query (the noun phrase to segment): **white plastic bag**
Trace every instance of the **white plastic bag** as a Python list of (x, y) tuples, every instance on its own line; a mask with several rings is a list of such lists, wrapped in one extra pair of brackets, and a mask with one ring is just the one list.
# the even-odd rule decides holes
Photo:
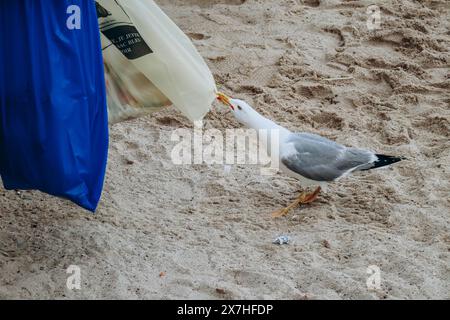
[(102, 41), (108, 92), (108, 100), (111, 121), (115, 122), (157, 110), (172, 103), (187, 117), (192, 121), (201, 120), (210, 109), (212, 103), (216, 97), (216, 86), (210, 70), (189, 39), (152, 0), (96, 0)]
[(105, 68), (105, 76), (107, 92), (109, 122), (114, 123), (141, 116), (157, 111), (164, 107), (172, 104), (168, 98), (159, 90), (155, 87), (151, 81), (132, 64), (128, 59), (123, 56), (121, 52), (114, 47), (103, 52)]

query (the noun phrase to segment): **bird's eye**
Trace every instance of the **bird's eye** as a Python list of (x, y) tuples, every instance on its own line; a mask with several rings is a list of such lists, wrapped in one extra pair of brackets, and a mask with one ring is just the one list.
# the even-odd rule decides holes
[(242, 110), (242, 107), (238, 105), (238, 107), (237, 105), (238, 110)]

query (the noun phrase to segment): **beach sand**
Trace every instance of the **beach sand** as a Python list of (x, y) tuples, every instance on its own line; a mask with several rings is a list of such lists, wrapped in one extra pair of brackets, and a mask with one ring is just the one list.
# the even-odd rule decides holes
[[(171, 160), (172, 147), (171, 134), (176, 128), (192, 128), (192, 124), (173, 107), (146, 117), (114, 125), (111, 129), (110, 157), (103, 198), (95, 216), (66, 201), (35, 192), (0, 191), (0, 298), (114, 299), (417, 299), (450, 298), (450, 24), (450, 9), (446, 0), (412, 1), (281, 0), (277, 1), (235, 0), (160, 0), (161, 7), (191, 38), (210, 67), (221, 90), (235, 97), (246, 100), (264, 115), (293, 130), (317, 133), (347, 145), (375, 150), (380, 153), (403, 156), (409, 159), (389, 168), (357, 174), (330, 185), (318, 202), (295, 210), (285, 218), (273, 220), (269, 214), (294, 200), (301, 188), (296, 181), (284, 175), (262, 176), (258, 166), (234, 165), (229, 172), (221, 165), (174, 165)], [(205, 120), (205, 127), (224, 130), (240, 127), (227, 109), (217, 104)], [(366, 7), (375, 3), (382, 9), (380, 30), (368, 30)], [(67, 269), (71, 264), (81, 267), (81, 289), (72, 291), (66, 288)], [(367, 287), (369, 265), (380, 269), (380, 288)], [(282, 246), (272, 244), (273, 239), (281, 235), (290, 236), (291, 244)]]

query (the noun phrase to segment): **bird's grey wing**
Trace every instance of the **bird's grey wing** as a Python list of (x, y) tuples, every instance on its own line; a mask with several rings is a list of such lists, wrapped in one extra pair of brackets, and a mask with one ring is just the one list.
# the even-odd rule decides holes
[(289, 150), (281, 155), (281, 162), (289, 169), (308, 179), (316, 181), (333, 181), (349, 172), (365, 167), (377, 159), (370, 151), (352, 148), (348, 148), (335, 142), (320, 136), (306, 133), (297, 133), (290, 136), (286, 142)]

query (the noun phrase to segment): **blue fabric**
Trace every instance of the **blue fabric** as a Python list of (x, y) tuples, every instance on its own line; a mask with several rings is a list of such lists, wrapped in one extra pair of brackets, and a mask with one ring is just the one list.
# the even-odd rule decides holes
[[(93, 0), (0, 0), (0, 172), (5, 189), (37, 189), (52, 195), (69, 199), (87, 210), (95, 211), (100, 198), (104, 179), (108, 147), (108, 130), (106, 96), (101, 46), (95, 4)], [(69, 29), (66, 22), (71, 15), (66, 12), (71, 4), (81, 8), (81, 29)]]

